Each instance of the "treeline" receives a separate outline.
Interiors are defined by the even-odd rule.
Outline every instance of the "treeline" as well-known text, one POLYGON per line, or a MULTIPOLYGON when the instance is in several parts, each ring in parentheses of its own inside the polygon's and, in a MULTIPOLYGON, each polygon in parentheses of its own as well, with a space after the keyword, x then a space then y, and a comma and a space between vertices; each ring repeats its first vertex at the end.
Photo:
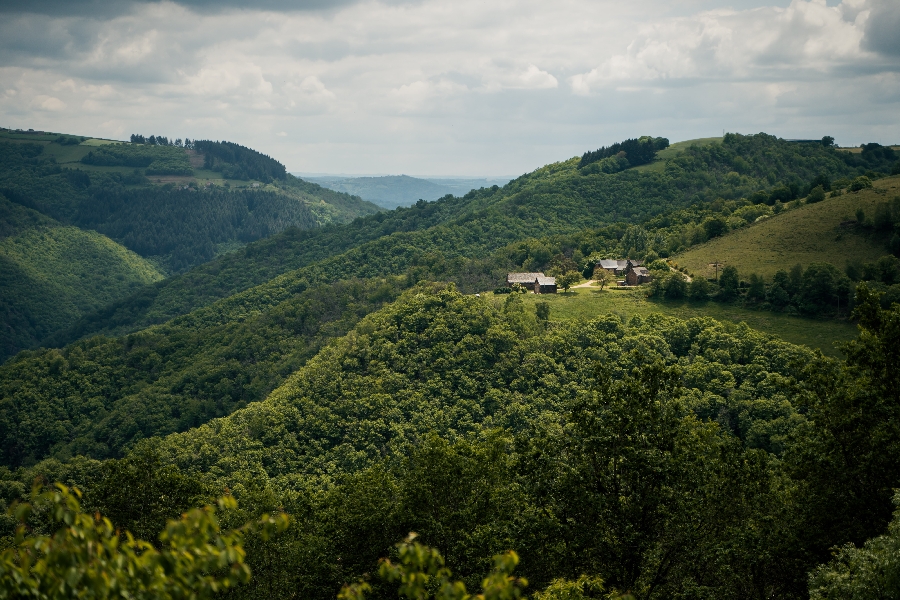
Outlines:
MULTIPOLYGON (((442 549, 447 565, 471 590, 490 569, 492 556, 512 548, 522 557, 517 571, 536 590, 554 590, 585 575, 598 578, 595 588, 645 598, 670 598, 693 594, 719 598, 808 598, 811 582, 820 597, 857 582, 870 566, 836 579, 845 562, 831 562, 833 546, 845 546, 839 561, 854 558, 845 543, 860 544, 885 532, 900 471, 892 450, 898 446, 897 307, 886 311, 864 285, 856 298, 863 336, 847 346, 846 364, 738 326, 702 319, 680 320, 657 316, 625 322, 613 315, 559 325, 541 318, 515 295, 497 303, 459 294, 447 286, 421 285, 358 324, 351 333, 323 350, 264 400, 189 432, 140 443, 120 461, 54 460, 0 474, 2 501, 20 500, 36 476, 80 485, 86 512, 99 510, 116 525, 150 539, 164 522, 228 489, 244 509, 224 518, 224 524, 241 523, 282 507, 295 522, 272 544, 250 537, 245 548, 253 579, 229 592, 236 597, 333 598, 344 583, 357 581, 412 530, 423 543, 442 549)), ((46 511, 28 523, 35 532, 47 531, 46 511)))
POLYGON ((227 141, 217 142, 206 140, 195 140, 193 148, 204 155, 204 167, 210 169, 221 172, 225 178, 242 180, 257 179, 266 183, 276 180, 284 180, 286 176, 286 170, 284 165, 268 156, 246 147, 227 141))
POLYGON ((183 142, 180 138, 174 139, 170 141, 167 137, 150 135, 148 138, 140 134, 131 134, 130 138, 131 144, 144 144, 154 146, 171 146, 180 147, 188 149, 193 149, 193 143, 189 138, 185 138, 183 142))
MULTIPOLYGON (((669 139, 660 137, 645 136, 640 138, 627 140, 615 143, 607 147, 602 147, 594 151, 585 152, 581 158, 578 167, 582 168, 605 159, 617 157, 626 159, 623 168, 651 163, 655 158, 657 152, 669 147, 669 139)), ((603 171, 607 173, 616 171, 603 171)))

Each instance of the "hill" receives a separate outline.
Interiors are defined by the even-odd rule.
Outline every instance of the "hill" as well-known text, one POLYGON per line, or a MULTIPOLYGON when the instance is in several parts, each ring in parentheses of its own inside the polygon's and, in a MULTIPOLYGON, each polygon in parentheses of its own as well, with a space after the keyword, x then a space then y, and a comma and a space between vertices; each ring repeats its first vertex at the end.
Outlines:
POLYGON ((176 273, 252 241, 292 227, 311 228, 334 222, 347 222, 359 216, 379 212, 373 204, 299 180, 287 174, 282 164, 253 150, 225 142, 198 141, 175 145, 164 138, 152 138, 154 143, 125 143, 52 134, 40 135, 0 132, 0 190, 12 201, 34 209, 65 224, 99 231, 152 261, 167 273, 176 273))
POLYGON ((812 263, 829 262, 842 269, 848 264, 860 265, 875 261, 889 252, 887 247, 889 235, 878 231, 870 224, 877 207, 896 196, 900 196, 900 177, 892 177, 874 181, 874 188, 827 198, 820 202, 801 206, 795 209, 763 219, 691 248, 672 257, 679 265, 687 268, 690 273, 711 278, 715 275, 713 263, 735 266, 743 276, 756 273, 769 279, 779 270, 788 270, 797 264, 807 267, 812 263), (857 211, 863 211, 863 223, 857 222, 857 211))
MULTIPOLYGON (((251 540, 247 557, 255 578, 233 592, 239 597, 290 596, 329 598, 345 583, 371 572, 396 540, 415 530, 423 543, 442 548, 449 568, 468 585, 475 585, 496 552, 513 547, 523 556, 519 573, 539 589, 572 573, 593 573, 614 590, 641 590, 643 597, 674 597, 686 588, 702 589, 712 597, 753 597, 748 591, 765 588, 784 598, 804 598, 810 569, 830 558, 831 547, 880 534, 891 516, 891 485, 900 474, 892 457, 876 452, 896 411, 885 394, 897 377, 873 357, 896 341, 875 330, 855 348, 856 370, 740 325, 721 324, 707 317, 682 320, 655 315, 623 322, 617 315, 546 323, 515 294, 500 302, 458 294, 450 285, 422 284, 363 320, 294 373, 264 400, 186 432, 140 444, 123 459, 101 463, 81 458, 46 461, 28 469, 0 471, 2 500, 19 499, 36 475, 80 485, 87 511, 100 511, 120 527, 141 532, 226 487, 243 508, 222 518, 240 519, 281 508, 295 516, 293 527, 270 545, 251 540), (865 451, 850 464, 836 434, 865 451), (871 481, 872 494, 847 493, 860 480, 871 481)), ((65 359, 77 369, 84 358, 73 348, 65 359)), ((68 367, 58 355, 46 363, 60 372, 68 367)))
POLYGON ((502 188, 482 188, 458 197, 446 197, 310 232, 284 232, 141 292, 86 319, 74 329, 51 340, 56 345, 95 332, 119 333, 162 322, 297 269, 327 260, 317 271, 317 282, 335 281, 344 277, 397 275, 412 267, 427 268, 442 278, 440 266, 497 255, 479 276, 469 277, 471 283, 459 282, 463 289, 483 289, 484 277, 494 269, 516 267, 531 270, 547 269, 556 254, 565 254, 577 263, 594 252, 645 253, 651 250, 665 256, 706 240, 703 220, 754 202, 740 199, 758 195, 773 203, 800 197, 817 177, 844 178, 866 172, 873 166, 890 170, 891 162, 873 163, 826 146, 790 143, 768 135, 742 136, 729 134, 723 141, 707 140, 662 151, 670 153, 660 169, 631 168, 610 174, 579 168, 579 158, 549 165, 515 179, 502 188))
POLYGON ((152 264, 101 234, 61 224, 34 211, 13 203, 0 195, 0 311, 3 323, 0 339, 0 357, 6 357, 35 344, 53 332, 71 326, 79 317, 126 296, 137 288, 162 279, 162 275, 152 264))
POLYGON ((433 201, 447 195, 463 195, 473 189, 506 184, 510 179, 445 178, 439 179, 424 179, 401 175, 400 176, 358 177, 323 176, 314 177, 302 176, 305 180, 317 183, 327 188, 357 196, 389 209, 411 205, 420 200, 433 201))

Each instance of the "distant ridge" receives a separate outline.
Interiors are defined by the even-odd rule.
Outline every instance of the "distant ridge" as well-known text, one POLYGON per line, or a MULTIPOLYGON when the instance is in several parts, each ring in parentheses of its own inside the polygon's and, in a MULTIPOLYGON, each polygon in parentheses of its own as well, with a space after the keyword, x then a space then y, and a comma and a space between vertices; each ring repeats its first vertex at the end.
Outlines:
POLYGON ((392 209, 402 206, 410 206, 419 200, 433 201, 448 194, 460 196, 473 189, 486 188, 505 185, 511 178, 494 177, 488 178, 418 178, 405 175, 371 176, 322 175, 309 176, 299 173, 293 173, 298 177, 338 192, 342 192, 357 196, 385 208, 392 209))

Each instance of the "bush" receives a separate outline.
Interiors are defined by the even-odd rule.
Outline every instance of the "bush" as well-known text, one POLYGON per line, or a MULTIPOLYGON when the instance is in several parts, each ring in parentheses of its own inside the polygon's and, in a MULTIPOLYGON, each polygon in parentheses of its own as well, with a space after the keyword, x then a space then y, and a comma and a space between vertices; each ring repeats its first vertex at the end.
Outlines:
POLYGON ((688 295, 691 300, 700 301, 705 301, 709 299, 711 286, 705 278, 701 277, 694 277, 688 287, 688 295))
POLYGON ((812 189, 809 193, 807 197, 807 203, 815 203, 823 201, 826 197, 824 188, 820 185, 812 189))
POLYGON ((494 290, 494 294, 496 295, 509 294, 513 292, 513 289, 509 287, 499 287, 494 290))
POLYGON ((859 176, 851 182, 849 187, 850 191, 856 192, 873 187, 871 181, 868 177, 864 176, 859 176))

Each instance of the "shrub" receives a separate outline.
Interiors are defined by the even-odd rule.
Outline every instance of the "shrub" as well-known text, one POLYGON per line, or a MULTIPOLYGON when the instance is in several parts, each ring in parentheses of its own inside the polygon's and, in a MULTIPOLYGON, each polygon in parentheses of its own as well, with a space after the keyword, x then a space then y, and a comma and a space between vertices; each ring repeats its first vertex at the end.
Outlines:
POLYGON ((859 176, 851 182, 849 187, 850 191, 857 192, 861 190, 873 187, 871 181, 868 177, 864 176, 859 176))
POLYGON ((826 197, 824 188, 820 185, 812 189, 809 193, 807 197, 807 203, 815 203, 823 201, 826 197))

